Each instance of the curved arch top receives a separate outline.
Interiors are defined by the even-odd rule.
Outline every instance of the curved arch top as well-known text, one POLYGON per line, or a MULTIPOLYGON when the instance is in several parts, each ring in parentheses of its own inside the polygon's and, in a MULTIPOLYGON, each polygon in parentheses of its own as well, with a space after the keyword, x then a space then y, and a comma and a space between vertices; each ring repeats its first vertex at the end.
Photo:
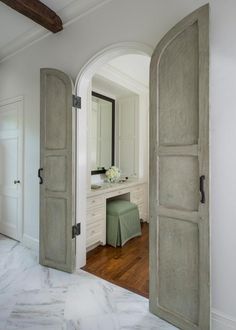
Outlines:
POLYGON ((153 52, 153 48, 147 44, 135 42, 120 42, 122 43, 117 43, 109 46, 98 52, 93 56, 89 60, 82 68, 79 73, 76 80, 75 86, 77 90, 80 85, 83 79, 90 80, 95 73, 99 69, 104 65, 113 59, 120 56, 130 54, 135 54, 146 55, 151 57, 153 52))
MULTIPOLYGON (((201 28, 203 31, 206 27, 208 23, 209 17, 209 4, 207 4, 197 9, 185 18, 183 19, 179 22, 171 29, 167 32, 156 46, 152 55, 150 67, 152 67, 154 62, 155 64, 159 62, 160 59, 162 54, 171 42, 189 26, 199 21, 200 23, 201 28)), ((153 70, 150 71, 153 72, 153 70)))

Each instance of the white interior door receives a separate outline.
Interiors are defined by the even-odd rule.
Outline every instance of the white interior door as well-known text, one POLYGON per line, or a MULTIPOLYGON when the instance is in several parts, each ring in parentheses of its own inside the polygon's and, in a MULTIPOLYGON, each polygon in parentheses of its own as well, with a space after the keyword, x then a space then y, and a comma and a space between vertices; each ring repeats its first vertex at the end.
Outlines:
POLYGON ((22 202, 22 172, 23 150, 23 98, 17 98, 1 102, 0 103, 0 233, 20 241, 22 238, 22 211, 23 207, 22 202))
POLYGON ((191 330, 210 330, 210 299, 209 202, 209 51, 209 9, 206 5, 188 16, 167 33, 157 46, 152 56, 150 76, 150 227, 150 308, 153 313, 182 329, 191 330))

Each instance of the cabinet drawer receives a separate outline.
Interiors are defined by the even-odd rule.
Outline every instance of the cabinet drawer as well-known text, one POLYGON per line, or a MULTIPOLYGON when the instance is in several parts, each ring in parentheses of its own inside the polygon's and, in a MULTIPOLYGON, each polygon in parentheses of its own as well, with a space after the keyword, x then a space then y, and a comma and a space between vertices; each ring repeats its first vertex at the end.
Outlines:
POLYGON ((130 191, 130 190, 126 188, 124 189, 120 189, 116 191, 112 192, 106 194, 106 199, 109 199, 110 198, 119 196, 128 194, 130 191))
POLYGON ((145 204, 140 204, 138 205, 139 211, 139 215, 140 219, 145 220, 143 221, 147 221, 147 210, 145 206, 145 204))
POLYGON ((131 198, 131 202, 136 203, 134 204, 139 204, 144 203, 145 199, 145 198, 144 194, 138 193, 132 193, 131 198))
POLYGON ((95 223, 99 222, 100 223, 105 222, 105 216, 106 218, 105 209, 104 207, 97 207, 99 208, 94 208, 88 209, 87 214, 87 224, 95 223))
POLYGON ((95 235, 94 235, 87 239, 86 244, 86 248, 88 248, 97 243, 103 242, 101 240, 101 234, 97 234, 95 235))
POLYGON ((104 204, 105 200, 103 197, 91 197, 87 199, 87 208, 90 209, 98 206, 102 206, 104 204))
POLYGON ((103 237, 102 232, 103 232, 103 228, 102 224, 98 223, 99 224, 95 224, 87 225, 87 229, 86 231, 87 235, 87 239, 86 240, 87 244, 85 245, 89 246, 98 242, 102 241, 103 237))
POLYGON ((134 187, 132 191, 133 193, 137 193, 144 194, 145 193, 145 189, 144 185, 140 185, 135 187, 134 187))
POLYGON ((144 202, 144 196, 143 194, 135 193, 136 194, 132 194, 131 199, 133 200, 130 200, 134 203, 139 204, 144 202))

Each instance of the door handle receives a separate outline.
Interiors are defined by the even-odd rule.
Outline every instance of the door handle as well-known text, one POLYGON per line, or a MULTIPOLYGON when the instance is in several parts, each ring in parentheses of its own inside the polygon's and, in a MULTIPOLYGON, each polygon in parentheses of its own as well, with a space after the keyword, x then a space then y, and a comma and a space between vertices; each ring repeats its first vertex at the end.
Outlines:
POLYGON ((42 179, 41 173, 43 170, 43 168, 39 168, 38 171, 39 184, 43 184, 43 177, 42 179))
POLYGON ((204 187, 205 175, 201 175, 203 176, 200 176, 200 189, 201 197, 200 201, 203 205, 205 202, 205 194, 204 187))
POLYGON ((14 180, 14 184, 19 184, 20 182, 20 180, 14 180))

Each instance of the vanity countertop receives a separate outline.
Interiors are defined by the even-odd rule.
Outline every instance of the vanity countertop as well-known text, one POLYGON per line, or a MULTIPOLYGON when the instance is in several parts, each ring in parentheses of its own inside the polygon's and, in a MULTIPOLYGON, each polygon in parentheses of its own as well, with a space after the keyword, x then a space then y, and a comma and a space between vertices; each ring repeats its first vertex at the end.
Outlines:
POLYGON ((128 180, 124 182, 114 183, 105 183, 101 184, 101 188, 97 189, 92 189, 88 190, 87 195, 87 197, 97 196, 98 195, 103 194, 106 192, 111 192, 120 189, 131 187, 139 184, 143 184, 146 183, 146 180, 142 179, 128 179, 128 180))

